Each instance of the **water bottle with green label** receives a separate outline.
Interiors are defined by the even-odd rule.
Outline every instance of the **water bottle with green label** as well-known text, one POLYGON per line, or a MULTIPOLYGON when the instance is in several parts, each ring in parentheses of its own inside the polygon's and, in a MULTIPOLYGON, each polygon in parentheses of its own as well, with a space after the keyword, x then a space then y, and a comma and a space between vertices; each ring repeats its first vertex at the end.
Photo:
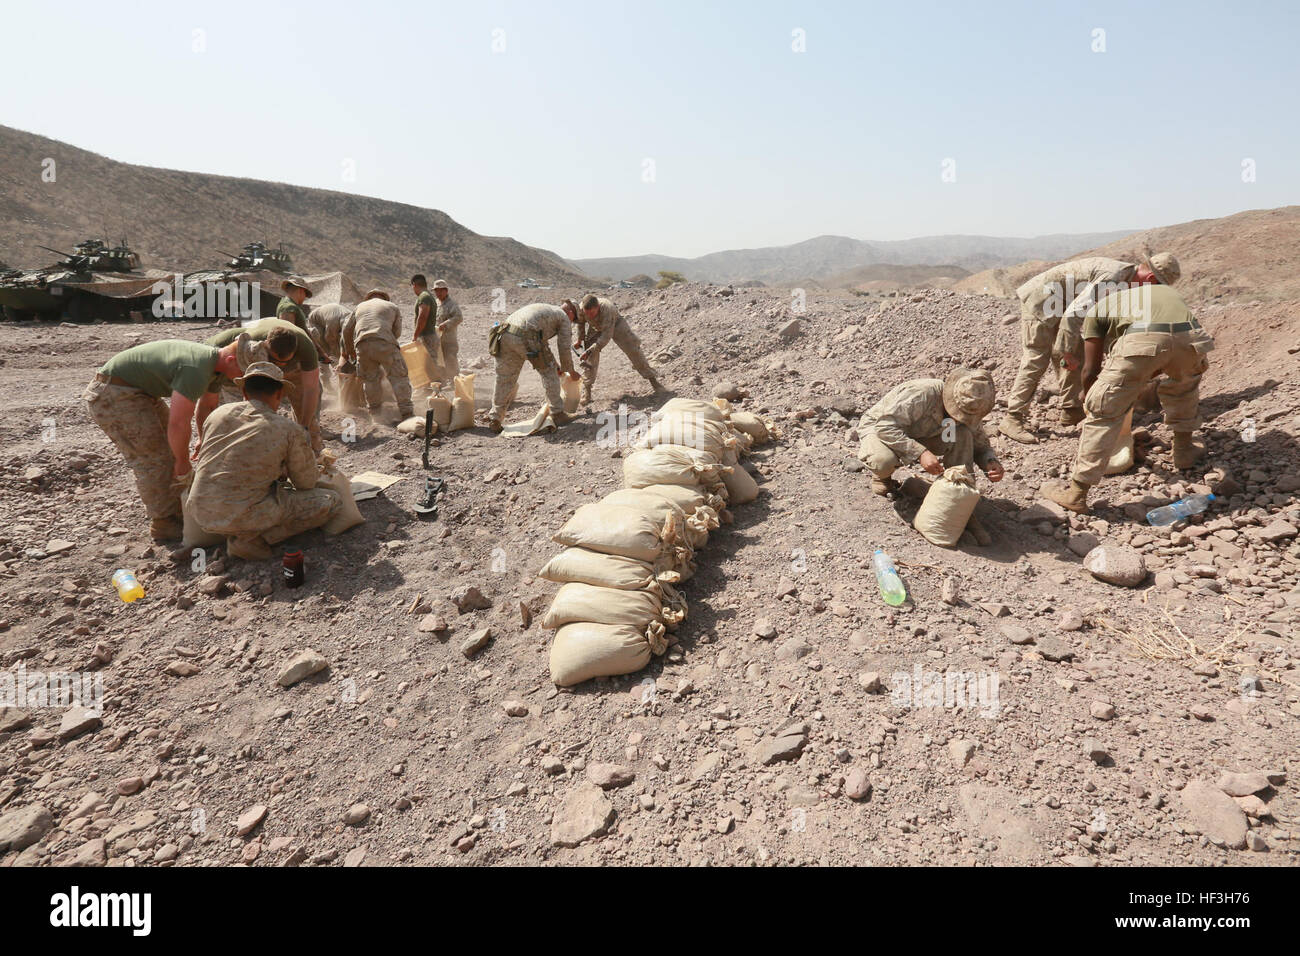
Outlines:
POLYGON ((907 592, 892 560, 883 550, 877 549, 873 556, 873 565, 881 595, 885 602, 892 606, 898 606, 903 604, 907 597, 907 592))

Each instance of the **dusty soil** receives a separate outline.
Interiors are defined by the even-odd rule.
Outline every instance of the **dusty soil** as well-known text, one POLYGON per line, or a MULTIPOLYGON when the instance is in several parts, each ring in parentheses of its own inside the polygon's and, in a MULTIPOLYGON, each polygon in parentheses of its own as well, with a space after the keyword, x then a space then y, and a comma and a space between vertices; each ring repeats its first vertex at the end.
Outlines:
MULTIPOLYGON (((277 563, 249 564, 209 553, 205 574, 148 541, 142 507, 117 452, 87 418, 80 391, 110 354, 143 338, 212 334, 193 325, 8 327, 2 354, 0 664, 10 671, 99 669, 106 697, 102 726, 61 741, 61 707, 0 712, 0 832, 22 826, 36 842, 0 855, 0 864, 263 865, 566 863, 814 864, 819 863, 1297 865, 1300 812, 1294 780, 1300 706, 1296 445, 1300 422, 1292 314, 1222 306, 1201 313, 1222 343, 1205 388, 1207 471, 1175 473, 1157 415, 1139 421, 1146 463, 1103 484, 1095 518, 1072 519, 1034 502, 1041 481, 1069 467, 1076 438, 1064 429, 1032 448, 994 437, 1009 478, 980 486, 994 546, 939 550, 910 529, 913 504, 874 497, 854 461, 857 416, 898 381, 980 363, 1007 389, 1019 352, 1006 301, 937 290, 899 297, 811 294, 797 335, 777 333, 793 316, 786 292, 693 286, 615 294, 675 393, 703 397, 723 379, 750 393, 739 405, 778 420, 782 438, 748 458, 763 493, 712 536, 685 591, 691 610, 668 654, 641 673, 559 692, 547 678, 548 631, 522 624, 520 602, 540 615, 556 588, 532 575, 558 548, 549 537, 576 507, 620 486, 620 451, 596 444, 597 413, 659 405, 617 350, 607 350, 593 414, 551 436, 511 442, 478 428, 445 437, 433 457, 449 488, 438 520, 423 522, 410 511, 421 489, 420 444, 380 426, 329 444, 349 472, 376 469, 408 478, 360 506, 368 522, 337 538, 306 534, 307 585, 286 590, 277 563), (997 712, 901 700, 902 677, 919 671, 997 675, 997 712), (1094 543, 1137 549, 1151 573, 1135 588, 1106 585, 1082 569, 1080 556, 1094 543), (1226 500, 1185 528, 1149 529, 1144 510, 1202 486, 1219 488, 1226 500), (869 560, 879 546, 899 561, 912 601, 895 610, 880 601, 869 560), (275 683, 283 664, 302 648, 322 654, 329 668, 286 690, 275 683), (1271 775, 1257 797, 1225 797, 1219 778, 1238 771, 1271 775), (108 580, 116 567, 134 568, 148 597, 123 605, 108 580), (450 596, 470 584, 490 598, 491 608, 459 614, 450 596), (1257 363, 1244 359, 1269 321, 1281 324, 1257 363), (492 638, 471 660, 460 644, 484 626, 492 638), (429 613, 444 617, 448 631, 421 631, 429 613), (769 759, 791 724, 796 744, 769 759), (940 599, 946 578, 958 586, 957 604, 940 599), (505 701, 523 702, 526 716, 508 716, 505 701)), ((485 356, 490 294, 463 293, 462 362, 484 361, 476 384, 486 397, 493 378, 485 356)), ((542 395, 528 368, 513 418, 523 418, 542 395)), ((577 290, 537 291, 533 298, 552 301, 577 290)))

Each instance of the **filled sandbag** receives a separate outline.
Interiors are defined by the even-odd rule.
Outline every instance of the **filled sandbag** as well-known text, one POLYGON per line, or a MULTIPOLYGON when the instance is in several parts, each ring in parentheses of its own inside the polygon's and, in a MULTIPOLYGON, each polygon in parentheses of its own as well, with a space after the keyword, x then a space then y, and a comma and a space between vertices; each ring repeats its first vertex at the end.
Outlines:
POLYGON ((453 382, 454 396, 452 402, 452 416, 447 430, 452 431, 473 427, 475 410, 474 389, 474 373, 466 373, 456 376, 453 382))
POLYGON ((642 630, 653 624, 661 624, 667 628, 674 628, 684 618, 686 611, 684 599, 668 584, 640 590, 606 588, 584 583, 573 582, 562 585, 548 610, 541 619, 541 627, 553 630, 566 624, 578 622, 633 626, 642 630))
POLYGON ((182 544, 184 548, 207 548, 219 546, 225 542, 225 535, 209 532, 202 528, 194 514, 190 502, 190 489, 187 489, 181 494, 183 527, 182 544))
POLYGON ((724 424, 704 418, 693 412, 676 411, 665 415, 654 422, 637 445, 642 448, 651 448, 661 445, 679 445, 707 453, 723 461, 728 452, 737 453, 739 442, 734 432, 724 424))
POLYGON ((727 502, 723 496, 708 493, 696 486, 668 484, 646 486, 640 490, 653 493, 665 498, 677 505, 688 515, 701 506, 706 506, 714 511, 719 512, 726 507, 727 502))
POLYGON ((759 486, 748 470, 740 466, 736 465, 723 474, 722 479, 727 491, 729 505, 733 506, 750 502, 756 499, 759 493, 759 486))
POLYGON ((581 506, 552 539, 557 543, 570 547, 580 547, 606 554, 619 555, 653 563, 666 556, 671 557, 674 566, 690 557, 690 549, 681 537, 681 529, 675 520, 659 521, 639 509, 597 502, 581 506))
POLYGON ((643 509, 658 521, 666 521, 670 516, 676 518, 685 530, 686 539, 693 549, 698 550, 707 543, 708 533, 719 526, 716 510, 702 504, 693 506, 689 513, 668 497, 647 489, 622 489, 611 493, 602 500, 606 503, 643 509))
POLYGON ((450 430, 453 413, 453 403, 440 393, 436 393, 428 398, 427 407, 434 411, 434 419, 440 432, 445 432, 450 430))
MULTIPOLYGON (((426 429, 425 415, 412 416, 403 420, 396 426, 396 430, 401 434, 423 437, 426 429)), ((435 421, 435 434, 437 429, 436 420, 435 421)))
POLYGON ((973 475, 963 465, 948 469, 932 484, 913 521, 913 527, 932 543, 942 547, 954 547, 965 530, 968 521, 981 497, 976 489, 973 475))
POLYGON ((1133 409, 1130 408, 1125 418, 1115 451, 1111 455, 1104 470, 1105 475, 1116 475, 1127 471, 1133 466, 1135 459, 1134 441, 1131 429, 1132 423, 1133 409))
POLYGON ((753 445, 760 445, 771 441, 774 437, 768 423, 755 414, 747 412, 732 412, 728 418, 729 424, 735 429, 747 435, 752 439, 753 445))
POLYGON ((571 378, 567 375, 561 375, 561 383, 564 412, 571 415, 577 413, 580 403, 580 379, 571 378))
POLYGON ((641 670, 649 663, 652 655, 662 655, 667 647, 662 625, 652 625, 647 631, 628 625, 612 625, 581 622, 564 625, 557 630, 551 646, 549 661, 551 680, 558 686, 572 686, 596 677, 628 674, 641 670))
POLYGON ((417 339, 399 348, 407 369, 409 381, 412 388, 420 388, 428 385, 436 378, 435 369, 435 363, 424 343, 417 339))
POLYGON ((606 554, 579 547, 569 547, 549 560, 538 573, 539 578, 558 583, 584 583, 604 588, 635 590, 653 587, 658 580, 675 581, 680 577, 677 573, 667 569, 656 571, 656 565, 650 562, 624 556, 606 554))
POLYGON ((646 449, 640 449, 625 458, 623 463, 624 485, 628 488, 643 488, 651 485, 672 484, 700 487, 714 494, 722 494, 722 475, 731 468, 724 465, 714 456, 684 446, 664 444, 646 449))
POLYGON ((659 409, 659 414, 666 415, 675 412, 684 412, 693 413, 705 419, 721 424, 726 425, 726 413, 715 404, 701 400, 685 398, 672 398, 659 409))
POLYGON ((360 512, 353 497, 350 478, 331 466, 322 472, 317 481, 316 487, 335 491, 341 499, 341 506, 336 514, 321 527, 327 534, 336 535, 364 522, 364 518, 360 512))

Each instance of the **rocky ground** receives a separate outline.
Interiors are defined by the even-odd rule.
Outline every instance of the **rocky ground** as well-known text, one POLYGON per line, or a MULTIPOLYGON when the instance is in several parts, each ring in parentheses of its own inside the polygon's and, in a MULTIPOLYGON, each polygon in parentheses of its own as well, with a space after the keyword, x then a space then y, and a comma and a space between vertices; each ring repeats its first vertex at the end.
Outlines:
MULTIPOLYGON (((942 291, 897 295, 798 294, 692 285, 615 294, 675 393, 705 398, 722 382, 748 393, 738 405, 778 420, 781 438, 748 459, 763 493, 711 537, 686 588, 691 611, 668 654, 638 674, 558 691, 547 678, 548 632, 525 620, 544 611, 556 587, 532 575, 559 548, 548 539, 576 507, 620 486, 622 450, 595 441, 607 414, 659 405, 617 350, 607 350, 593 414, 551 436, 511 442, 478 428, 445 436, 432 455, 449 488, 436 521, 411 513, 422 487, 419 443, 380 426, 329 444, 349 472, 375 469, 407 478, 360 506, 368 522, 336 538, 306 535, 307 585, 286 590, 278 568, 205 554, 205 569, 148 541, 143 511, 116 450, 87 419, 81 389, 109 354, 143 338, 211 335, 195 325, 10 327, 1 353, 0 664, 10 672, 90 671, 104 682, 102 717, 50 706, 0 711, 0 865, 345 865, 399 863, 1297 865, 1300 814, 1294 779, 1299 711, 1299 379, 1291 343, 1259 334, 1280 313, 1218 304, 1200 313, 1221 344, 1203 394, 1210 459, 1196 474, 1171 471, 1167 433, 1152 414, 1136 422, 1142 465, 1102 485, 1095 518, 1070 517, 1036 497, 1039 484, 1069 467, 1076 435, 1063 429, 1032 448, 993 438, 1009 474, 979 505, 995 545, 938 550, 909 528, 914 504, 874 497, 855 459, 857 416, 899 380, 980 364, 1007 390, 1018 358, 1018 332, 1006 301, 942 291), (1206 516, 1167 530, 1141 520, 1149 506, 1213 487, 1224 499, 1206 516), (898 560, 912 601, 894 610, 880 600, 869 560, 878 546, 898 560), (985 695, 960 707, 924 693, 928 673, 982 677, 985 695), (116 567, 134 568, 148 597, 123 605, 108 580, 116 567), (1115 584, 1095 579, 1082 562, 1096 546, 1107 553, 1115 584)), ((462 360, 478 364, 480 405, 492 386, 485 341, 491 294, 466 291, 462 360)), ((525 368, 519 419, 541 398, 536 376, 525 368)), ((345 431, 343 415, 326 414, 327 430, 345 431)), ((578 290, 533 291, 550 302, 578 290)))

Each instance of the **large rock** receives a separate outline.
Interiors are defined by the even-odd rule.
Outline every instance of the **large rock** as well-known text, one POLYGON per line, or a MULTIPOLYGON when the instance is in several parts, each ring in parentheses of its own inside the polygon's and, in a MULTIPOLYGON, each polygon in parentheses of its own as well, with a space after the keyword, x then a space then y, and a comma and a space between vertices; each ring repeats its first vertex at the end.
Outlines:
POLYGON ((0 816, 0 854, 10 851, 20 851, 36 843, 49 831, 53 824, 53 819, 48 809, 39 804, 34 804, 0 816))
POLYGON ((1217 783, 1220 790, 1233 797, 1243 797, 1255 794, 1271 786, 1270 781, 1266 774, 1256 772, 1238 773, 1229 772, 1222 774, 1217 783))
POLYGON ((621 787, 630 784, 635 778, 635 773, 630 769, 620 765, 609 763, 591 763, 587 769, 587 774, 592 783, 605 790, 621 787))
POLYGON ((553 845, 563 847, 576 847, 586 840, 604 834, 615 816, 613 805, 597 785, 589 783, 582 783, 570 789, 553 815, 551 827, 551 841, 553 845))
POLYGON ((295 654, 282 668, 277 678, 277 683, 281 686, 287 688, 324 669, 329 665, 326 659, 318 653, 310 649, 304 649, 295 654))
POLYGON ((807 743, 809 727, 804 723, 797 723, 761 740, 754 751, 755 760, 762 765, 769 765, 782 761, 797 759, 802 752, 807 743))
POLYGON ((486 610, 492 606, 491 600, 483 595, 477 587, 467 585, 459 588, 451 594, 451 602, 457 607, 459 613, 463 614, 478 610, 486 610))
POLYGON ((1195 826, 1210 840, 1233 849, 1245 848, 1248 826, 1246 815, 1233 799, 1216 786, 1197 780, 1188 783, 1181 792, 1181 802, 1190 815, 1195 826))
POLYGON ((73 707, 64 713, 57 736, 62 741, 66 741, 87 732, 95 730, 102 726, 103 721, 99 713, 91 709, 83 707, 73 707))
POLYGON ((1097 579, 1116 586, 1133 587, 1144 581, 1148 573, 1142 554, 1130 548, 1111 545, 1101 545, 1088 552, 1083 561, 1083 566, 1097 579))

